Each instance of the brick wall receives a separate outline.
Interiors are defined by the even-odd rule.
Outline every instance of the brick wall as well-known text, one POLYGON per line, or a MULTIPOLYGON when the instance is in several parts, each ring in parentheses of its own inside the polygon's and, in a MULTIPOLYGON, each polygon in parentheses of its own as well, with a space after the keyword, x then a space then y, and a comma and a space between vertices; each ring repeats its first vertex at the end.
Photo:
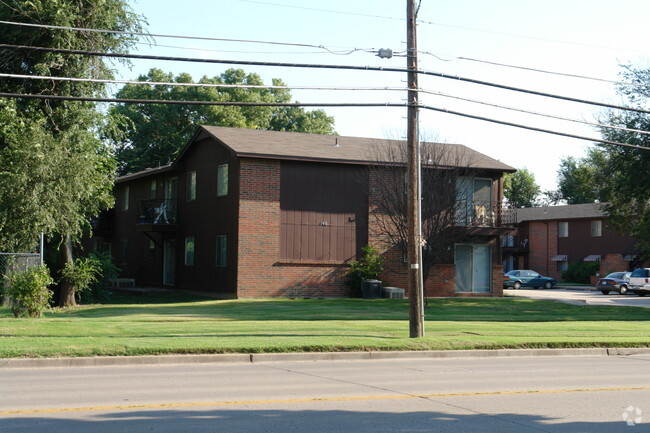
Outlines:
POLYGON ((608 254, 601 259, 600 266, 600 275, 605 276, 610 273, 620 271, 624 271, 628 270, 629 266, 629 262, 624 259, 623 255, 619 254, 608 254))
POLYGON ((240 171, 240 196, 239 211, 237 296, 241 298, 284 296, 291 297, 333 297, 350 296, 350 291, 344 284, 345 266, 339 263, 315 263, 283 261, 279 260, 280 218, 280 162, 260 159, 242 159, 240 171))
POLYGON ((561 274, 557 269, 556 262, 551 261, 552 257, 558 254, 558 226, 557 221, 551 221, 547 222, 530 222, 529 227, 529 260, 528 267, 544 275, 559 279, 561 278, 561 274))

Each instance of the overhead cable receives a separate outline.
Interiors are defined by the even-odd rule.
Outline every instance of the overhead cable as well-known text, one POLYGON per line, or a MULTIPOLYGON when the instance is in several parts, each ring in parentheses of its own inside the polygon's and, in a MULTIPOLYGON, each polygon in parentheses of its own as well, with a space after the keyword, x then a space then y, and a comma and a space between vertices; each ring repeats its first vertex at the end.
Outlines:
MULTIPOLYGON (((206 88, 226 88, 272 90, 280 89, 295 90, 316 90, 339 91, 407 91, 407 88, 399 87, 361 87, 339 86, 288 86, 266 85, 228 84, 171 82, 127 80, 81 78, 25 75, 21 74, 10 74, 0 73, 0 78, 77 82, 109 84, 121 84, 155 86, 206 88)), ((470 98, 461 97, 425 89, 416 89, 417 92, 479 104, 507 110, 565 121, 584 124, 589 126, 614 129, 637 133, 650 135, 650 131, 646 131, 618 126, 596 123, 549 114, 496 104, 470 98)))
POLYGON ((650 135, 650 131, 647 131, 636 129, 598 123, 589 122, 584 120, 570 118, 518 108, 501 105, 475 99, 462 97, 424 89, 420 89, 419 92, 464 101, 493 107, 538 116, 587 125, 594 127, 615 129, 630 132, 650 135))
MULTIPOLYGON (((256 66, 306 68, 390 72, 405 73, 409 71, 405 68, 340 65, 312 64, 296 63, 240 60, 213 59, 161 56, 121 53, 110 53, 90 51, 15 45, 11 44, 0 44, 0 49, 12 49, 56 53, 122 58, 188 62, 256 66)), ((533 95, 568 101, 607 108, 650 114, 650 110, 605 103, 526 89, 464 77, 449 75, 433 71, 419 70, 418 75, 432 76, 518 92, 533 95)))
MULTIPOLYGON (((298 102, 292 103, 276 103, 212 101, 194 101, 160 100, 113 98, 66 96, 56 95, 6 93, 0 93, 0 98, 55 100, 113 103, 144 104, 177 105, 231 106, 244 107, 254 107, 258 106, 267 107, 392 107, 407 108, 409 103, 302 103, 298 102)), ((555 135, 586 141, 595 142, 644 150, 650 150, 648 147, 577 135, 499 120, 425 105, 417 104, 419 108, 487 122, 555 135)))
POLYGON ((121 84, 140 85, 159 86, 182 87, 226 88, 259 89, 273 90, 276 89, 301 90, 355 91, 405 91, 409 89, 403 87, 391 87, 387 86, 375 87, 332 86, 299 86, 277 85, 259 85, 237 84, 205 83, 165 82, 153 81, 125 80, 63 77, 0 73, 0 78, 26 79, 56 81, 79 82, 110 84, 121 84))
MULTIPOLYGON (((301 47, 306 48, 316 48, 324 50, 333 54, 341 54, 323 45, 272 41, 239 39, 208 37, 183 35, 161 34, 154 34, 143 32, 135 32, 88 28, 49 25, 41 24, 17 22, 0 20, 0 24, 30 27, 35 28, 56 29, 99 33, 141 36, 155 38, 168 38, 225 42, 248 43, 301 47)), ((364 49, 358 48, 351 48, 350 52, 359 51, 374 52, 373 48, 364 49)))
MULTIPOLYGON (((417 19, 417 23, 441 27, 498 35, 503 36, 520 38, 560 44, 611 50, 641 53, 647 53, 647 51, 637 50, 611 46, 603 46, 585 43, 575 42, 511 33, 455 25, 445 24, 427 20, 417 19)), ((238 0, 241 2, 252 3, 280 7, 299 9, 330 13, 353 16, 361 16, 371 18, 376 18, 400 21, 405 21, 407 18, 365 13, 358 13, 346 11, 340 11, 328 9, 316 8, 283 4, 257 0, 238 0)))

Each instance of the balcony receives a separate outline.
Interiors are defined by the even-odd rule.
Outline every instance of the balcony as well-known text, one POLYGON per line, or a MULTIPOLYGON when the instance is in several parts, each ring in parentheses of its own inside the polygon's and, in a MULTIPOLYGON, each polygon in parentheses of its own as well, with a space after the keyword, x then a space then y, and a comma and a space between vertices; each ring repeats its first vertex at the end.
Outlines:
POLYGON ((514 234, 517 220, 516 209, 504 209, 500 203, 496 203, 489 201, 468 200, 457 202, 456 213, 456 226, 467 228, 470 234, 483 235, 499 235, 514 234))
POLYGON ((173 199, 165 199, 161 200, 152 199, 148 200, 140 200, 139 205, 139 213, 137 225, 140 230, 147 231, 171 231, 176 229, 178 223, 177 200, 173 199))

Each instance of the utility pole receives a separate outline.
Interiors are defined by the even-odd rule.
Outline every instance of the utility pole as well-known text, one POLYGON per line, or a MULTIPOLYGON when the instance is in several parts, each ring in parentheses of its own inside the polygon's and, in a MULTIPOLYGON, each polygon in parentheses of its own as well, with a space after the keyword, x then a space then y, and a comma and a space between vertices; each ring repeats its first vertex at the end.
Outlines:
POLYGON ((418 107, 419 103, 418 84, 417 44, 416 21, 416 0, 407 0, 407 58, 408 80, 407 146, 408 156, 407 162, 408 180, 407 203, 407 241, 409 269, 408 273, 410 338, 424 337, 424 327, 422 269, 422 260, 421 227, 420 154, 418 107))

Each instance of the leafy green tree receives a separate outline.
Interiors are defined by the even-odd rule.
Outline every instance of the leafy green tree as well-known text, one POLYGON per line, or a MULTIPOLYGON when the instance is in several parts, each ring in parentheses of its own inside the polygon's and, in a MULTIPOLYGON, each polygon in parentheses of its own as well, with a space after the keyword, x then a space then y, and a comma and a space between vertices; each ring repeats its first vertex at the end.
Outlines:
MULTIPOLYGON (((237 106, 217 106, 162 104, 118 104, 110 108, 109 115, 113 127, 108 137, 116 147, 121 173, 133 172, 166 164, 172 160, 191 137, 198 124, 255 129, 264 129, 329 134, 333 133, 333 119, 322 110, 306 111, 301 107, 237 106)), ((230 102, 287 103, 291 101, 290 91, 285 88, 199 87, 127 84, 118 93, 117 98, 230 102)), ((264 82, 258 74, 252 73, 247 74, 241 69, 228 69, 220 75, 210 78, 205 76, 197 83, 202 84, 263 86, 264 82)), ((158 69, 151 69, 148 74, 138 77, 138 81, 149 82, 167 82, 193 84, 195 80, 186 72, 175 76, 158 69)), ((285 86, 281 80, 273 79, 273 86, 285 86)))
POLYGON ((514 173, 509 173, 504 176, 504 195, 507 200, 507 206, 511 208, 521 208, 534 207, 541 192, 539 185, 536 183, 534 174, 527 169, 523 168, 514 173))
MULTIPOLYGON (((115 166, 111 150, 98 137, 97 130, 102 127, 103 117, 94 103, 58 100, 40 100, 23 98, 15 100, 0 100, 0 244, 0 249, 28 249, 34 246, 40 232, 62 240, 59 248, 62 265, 72 262, 72 241, 80 235, 89 217, 112 205, 111 190, 115 166)), ((118 31, 142 31, 140 17, 133 13, 125 0, 15 0, 0 2, 0 21, 35 23, 66 27, 97 28, 118 31)), ((0 48, 0 69, 6 73, 81 78, 113 78, 112 67, 97 57, 0 48)), ((133 45, 134 38, 123 33, 84 32, 59 28, 38 28, 1 24, 3 43, 70 49, 88 49, 107 52, 123 52, 133 45)), ((9 79, 0 81, 0 91, 27 94, 90 96, 105 96, 105 86, 101 84, 51 80, 9 79)), ((74 287, 62 282, 59 306, 75 305, 74 287)))
POLYGON ((558 184, 557 197, 569 204, 580 204, 587 203, 604 202, 608 200, 608 193, 605 187, 604 169, 608 164, 608 154, 598 148, 590 148, 585 158, 577 158, 569 156, 562 159, 558 171, 558 184))
MULTIPOLYGON (((603 189, 607 194, 608 203, 605 208, 611 222, 620 232, 633 236, 639 241, 637 245, 650 257, 650 135, 619 129, 600 128, 603 139, 634 145, 642 148, 633 148, 599 143, 598 148, 607 155, 607 163, 599 167, 603 189)), ((622 81, 634 84, 634 86, 622 85, 619 89, 619 94, 626 98, 630 106, 646 109, 650 98, 650 69, 637 68, 627 65, 622 72, 622 81)), ((635 112, 612 112, 607 113, 605 123, 615 126, 641 130, 650 132, 650 118, 647 114, 635 112)))

